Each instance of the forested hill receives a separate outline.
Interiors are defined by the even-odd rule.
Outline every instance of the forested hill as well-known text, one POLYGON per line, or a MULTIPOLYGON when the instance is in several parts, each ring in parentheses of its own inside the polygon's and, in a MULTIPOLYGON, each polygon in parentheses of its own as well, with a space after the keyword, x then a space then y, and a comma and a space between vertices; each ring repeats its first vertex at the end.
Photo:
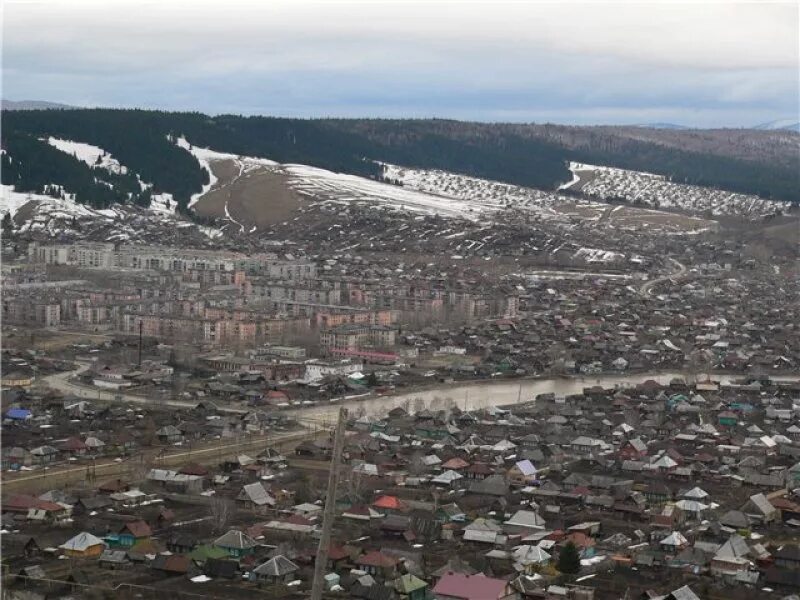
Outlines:
POLYGON ((170 192, 182 207, 208 180, 208 175, 191 155, 167 138, 184 136, 194 145, 237 154, 264 157, 283 163, 302 163, 331 170, 377 178, 382 175, 377 160, 412 167, 439 169, 549 190, 570 179, 567 163, 573 161, 659 173, 680 181, 797 202, 800 195, 796 154, 800 135, 768 132, 737 133, 735 148, 730 134, 697 144, 697 132, 669 132, 669 139, 616 128, 588 128, 541 125, 484 124, 442 120, 308 120, 224 115, 212 117, 198 113, 175 113, 135 110, 88 109, 49 111, 2 111, 2 183, 15 185, 18 191, 41 192, 47 184, 58 184, 83 202, 99 206, 126 199, 146 203, 149 192, 137 192, 137 179, 153 184, 153 193, 170 192), (48 145, 47 136, 91 144, 105 150, 131 171, 126 175, 104 173, 48 145), (742 143, 776 152, 772 136, 782 135, 787 148, 778 148, 779 161, 767 153, 740 151, 742 143))

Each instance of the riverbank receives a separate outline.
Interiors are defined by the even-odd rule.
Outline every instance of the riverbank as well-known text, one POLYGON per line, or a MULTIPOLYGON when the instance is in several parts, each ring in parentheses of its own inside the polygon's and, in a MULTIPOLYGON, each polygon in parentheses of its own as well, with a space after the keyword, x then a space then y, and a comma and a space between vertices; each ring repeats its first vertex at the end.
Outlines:
MULTIPOLYGON (((539 394, 553 394, 560 396, 582 393, 584 389, 598 385, 605 388, 630 388, 649 380, 653 380, 665 386, 676 378, 687 378, 686 374, 674 371, 630 374, 599 375, 552 378, 522 378, 511 380, 479 380, 461 381, 422 389, 406 390, 392 395, 332 401, 330 408, 320 409, 319 405, 305 409, 292 409, 288 411, 311 415, 322 420, 333 420, 340 406, 375 417, 383 417, 393 408, 408 404, 412 409, 421 403, 430 408, 440 408, 454 404, 463 410, 473 410, 490 406, 509 405, 533 400, 539 394)), ((711 379, 722 384, 729 384, 745 376, 741 373, 711 373, 711 379)), ((775 381, 800 382, 800 374, 773 376, 775 381)))

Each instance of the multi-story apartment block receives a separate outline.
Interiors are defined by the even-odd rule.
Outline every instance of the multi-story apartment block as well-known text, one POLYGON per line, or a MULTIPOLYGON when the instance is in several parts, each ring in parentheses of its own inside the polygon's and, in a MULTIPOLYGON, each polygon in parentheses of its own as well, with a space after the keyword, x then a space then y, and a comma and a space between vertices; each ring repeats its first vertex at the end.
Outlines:
POLYGON ((83 242, 79 244, 41 244, 34 242, 29 245, 28 252, 31 262, 59 265, 73 265, 88 268, 112 268, 115 264, 114 244, 106 243, 83 242))
MULTIPOLYGON (((87 268, 105 268, 118 267, 124 269, 180 272, 195 271, 239 272, 243 274, 264 276, 272 279, 296 281, 316 278, 316 263, 308 260, 281 260, 272 255, 265 254, 249 256, 231 252, 138 245, 121 245, 117 248, 112 244, 82 242, 74 244, 46 244, 32 243, 29 248, 29 257, 32 262, 59 265, 72 265, 87 268)), ((234 279, 233 284, 241 280, 234 279)))
POLYGON ((377 325, 344 325, 321 332, 320 337, 320 345, 327 350, 356 350, 366 347, 389 347, 395 345, 396 330, 391 328, 377 325))
POLYGON ((3 322, 25 325, 33 325, 41 327, 58 327, 61 322, 61 304, 54 300, 39 300, 19 297, 15 298, 3 298, 2 305, 3 322))

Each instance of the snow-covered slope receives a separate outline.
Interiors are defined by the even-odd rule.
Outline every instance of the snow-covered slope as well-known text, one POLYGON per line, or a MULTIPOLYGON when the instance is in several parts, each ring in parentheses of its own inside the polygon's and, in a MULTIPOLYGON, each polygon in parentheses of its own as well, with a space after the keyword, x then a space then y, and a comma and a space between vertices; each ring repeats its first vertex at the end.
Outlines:
POLYGON ((21 207, 31 202, 40 202, 51 205, 55 208, 63 205, 65 202, 74 206, 75 214, 88 214, 89 209, 77 203, 70 199, 64 200, 45 195, 26 192, 16 192, 14 186, 6 185, 0 185, 0 215, 4 215, 8 213, 13 217, 21 207))
POLYGON ((658 208, 676 209, 692 214, 703 214, 740 216, 750 218, 756 218, 788 211, 788 204, 782 202, 769 200, 755 196, 736 193, 711 188, 671 182, 665 176, 610 167, 583 164, 572 162, 569 167, 574 176, 572 181, 564 185, 561 189, 570 188, 578 190, 584 194, 601 199, 621 198, 631 203, 658 208))
POLYGON ((193 206, 217 181, 212 172, 211 164, 217 161, 233 161, 238 165, 240 177, 257 168, 267 168, 286 177, 287 185, 304 196, 320 201, 347 204, 362 202, 422 214, 431 214, 476 220, 482 215, 496 212, 505 206, 498 198, 483 197, 475 198, 464 196, 432 194, 422 190, 413 190, 406 187, 392 185, 357 176, 338 173, 311 166, 294 164, 280 164, 268 159, 236 155, 193 146, 183 137, 174 141, 193 154, 201 165, 211 173, 212 179, 202 192, 193 196, 189 205, 193 206))
POLYGON ((459 197, 455 195, 442 195, 429 193, 423 190, 416 190, 409 187, 387 184, 356 176, 337 173, 314 167, 303 165, 284 165, 283 170, 288 177, 289 185, 298 192, 312 198, 346 204, 363 202, 423 214, 433 214, 456 218, 462 218, 474 221, 501 210, 504 205, 495 199, 459 197))
POLYGON ((136 240, 143 241, 156 241, 167 236, 177 236, 184 239, 191 238, 196 240, 220 238, 224 234, 218 228, 199 226, 172 212, 152 210, 134 206, 114 205, 105 209, 93 209, 70 198, 58 198, 37 194, 15 192, 12 186, 0 186, 0 212, 15 215, 15 228, 20 233, 36 233, 53 237, 76 236, 85 239, 112 241, 136 240))
MULTIPOLYGON (((47 140, 48 144, 65 153, 73 156, 93 168, 104 169, 112 173, 124 175, 129 173, 129 169, 123 165, 109 153, 102 148, 86 143, 56 138, 51 136, 47 140)), ((152 194, 150 209, 157 213, 163 213, 170 214, 174 213, 178 205, 171 193, 152 194)), ((135 174, 142 191, 151 189, 154 185, 142 181, 138 174, 135 174)))
POLYGON ((47 140, 48 144, 63 152, 74 156, 91 167, 96 168, 102 168, 110 172, 120 174, 126 174, 129 170, 120 164, 121 163, 101 148, 90 144, 61 139, 50 136, 47 140))
MULTIPOLYGON (((554 218, 561 214, 557 207, 574 200, 553 193, 530 188, 443 171, 406 168, 384 163, 384 176, 392 180, 400 181, 404 187, 484 207, 490 207, 494 210, 509 209, 517 209, 535 213, 541 216, 554 218)), ((586 207, 600 207, 600 203, 588 201, 586 207)))

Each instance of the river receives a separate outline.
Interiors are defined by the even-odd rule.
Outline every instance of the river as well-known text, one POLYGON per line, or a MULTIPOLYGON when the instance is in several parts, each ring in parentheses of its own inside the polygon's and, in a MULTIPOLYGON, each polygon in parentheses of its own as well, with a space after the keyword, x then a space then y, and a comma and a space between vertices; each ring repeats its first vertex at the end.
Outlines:
MULTIPOLYGON (((409 402, 412 409, 422 401, 427 407, 442 408, 444 401, 452 400, 463 410, 531 401, 538 395, 551 393, 560 396, 582 393, 585 388, 599 385, 604 388, 631 387, 651 379, 665 385, 675 378, 686 378, 685 374, 673 372, 655 374, 649 373, 625 375, 609 375, 533 380, 499 381, 485 381, 469 383, 455 383, 450 386, 386 396, 357 398, 340 402, 326 409, 310 408, 303 413, 327 421, 335 418, 339 407, 344 406, 351 411, 364 409, 369 416, 384 417, 391 409, 409 402), (437 401, 442 405, 436 407, 437 401)), ((714 374, 712 380, 725 384, 741 378, 741 374, 736 375, 714 374)), ((798 376, 777 376, 771 378, 776 381, 798 381, 798 376)))

